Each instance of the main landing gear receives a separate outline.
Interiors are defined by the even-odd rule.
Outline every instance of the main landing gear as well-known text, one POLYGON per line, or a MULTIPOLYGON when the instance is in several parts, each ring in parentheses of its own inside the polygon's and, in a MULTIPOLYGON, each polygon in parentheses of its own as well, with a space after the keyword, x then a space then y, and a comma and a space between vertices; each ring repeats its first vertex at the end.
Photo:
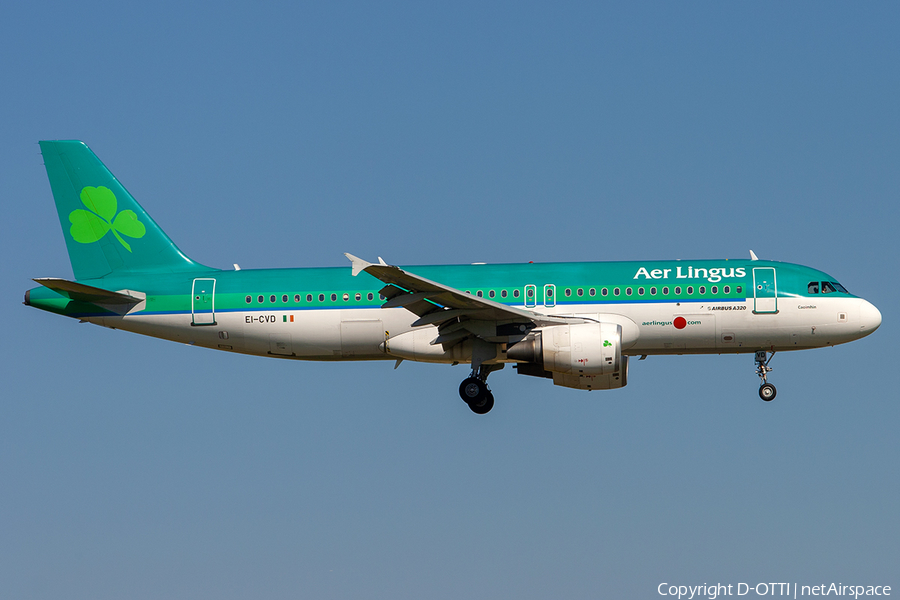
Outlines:
POLYGON ((478 369, 474 369, 469 377, 462 381, 459 388, 459 393, 462 400, 467 403, 469 407, 474 413, 482 415, 487 413, 494 407, 494 398, 492 393, 486 383, 487 376, 493 370, 487 365, 481 365, 478 369))
POLYGON ((777 392, 775 386, 767 381, 767 374, 773 370, 768 365, 776 352, 771 352, 771 356, 764 350, 760 350, 755 353, 756 374, 760 377, 762 383, 759 389, 759 395, 761 399, 768 402, 774 399, 777 392))

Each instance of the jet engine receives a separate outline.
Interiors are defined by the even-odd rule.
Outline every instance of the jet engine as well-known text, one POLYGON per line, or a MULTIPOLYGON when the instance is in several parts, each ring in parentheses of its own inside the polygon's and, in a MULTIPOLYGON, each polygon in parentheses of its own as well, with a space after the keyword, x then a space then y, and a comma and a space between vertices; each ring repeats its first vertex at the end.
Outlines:
POLYGON ((519 362, 518 371, 522 374, 554 378, 554 384, 579 389, 611 389, 623 387, 627 384, 628 356, 622 356, 622 326, 615 323, 598 323, 594 322, 571 325, 551 326, 532 331, 523 340, 507 348, 507 358, 519 362))

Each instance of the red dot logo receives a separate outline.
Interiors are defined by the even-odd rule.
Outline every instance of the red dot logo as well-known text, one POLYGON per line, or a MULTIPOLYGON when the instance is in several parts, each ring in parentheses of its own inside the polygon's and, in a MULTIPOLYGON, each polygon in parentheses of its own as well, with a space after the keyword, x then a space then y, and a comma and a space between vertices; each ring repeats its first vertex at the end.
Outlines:
POLYGON ((683 317, 678 317, 674 319, 674 326, 678 329, 682 329, 686 327, 687 323, 685 318, 683 317))

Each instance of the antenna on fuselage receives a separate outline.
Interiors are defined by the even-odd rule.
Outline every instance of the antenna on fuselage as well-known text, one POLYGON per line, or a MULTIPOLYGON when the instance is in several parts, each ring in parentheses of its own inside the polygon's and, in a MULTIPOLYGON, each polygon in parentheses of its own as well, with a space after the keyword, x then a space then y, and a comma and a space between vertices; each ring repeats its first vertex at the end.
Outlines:
POLYGON ((756 261, 759 260, 757 256, 752 249, 748 252, 750 252, 751 259, 752 261, 756 261))

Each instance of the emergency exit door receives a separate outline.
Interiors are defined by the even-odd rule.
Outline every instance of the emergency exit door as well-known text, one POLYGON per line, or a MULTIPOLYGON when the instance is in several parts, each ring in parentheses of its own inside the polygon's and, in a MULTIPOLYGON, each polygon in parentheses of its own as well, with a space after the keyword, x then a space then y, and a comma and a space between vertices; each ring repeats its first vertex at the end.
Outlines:
POLYGON ((215 312, 215 288, 216 280, 211 278, 198 278, 193 280, 192 293, 192 325, 216 325, 215 312))

